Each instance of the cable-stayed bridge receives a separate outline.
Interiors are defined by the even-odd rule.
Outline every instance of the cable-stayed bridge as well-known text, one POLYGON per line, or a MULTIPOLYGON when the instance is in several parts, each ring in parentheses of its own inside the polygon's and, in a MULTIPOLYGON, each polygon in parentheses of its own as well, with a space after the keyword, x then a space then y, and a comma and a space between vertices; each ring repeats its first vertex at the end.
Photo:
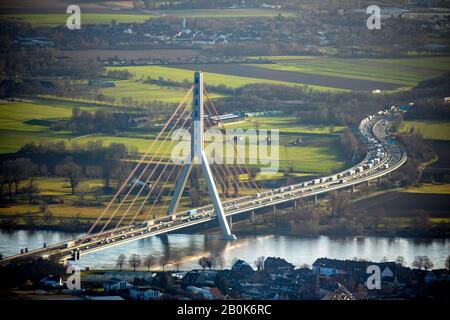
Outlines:
MULTIPOLYGON (((247 166, 238 166, 236 162, 227 165, 210 163, 205 152, 204 135, 205 129, 215 127, 210 118, 220 119, 218 112, 203 86, 203 74, 197 71, 194 75, 194 84, 164 125, 158 134, 86 234, 79 238, 33 250, 22 250, 21 254, 4 258, 0 264, 5 264, 25 258, 37 258, 52 259, 60 261, 80 259, 82 255, 151 236, 163 234, 214 220, 218 221, 225 240, 234 240, 229 223, 233 215, 248 214, 253 217, 256 210, 271 207, 275 210, 278 204, 291 203, 295 207, 299 199, 312 197, 316 203, 318 195, 344 188, 353 188, 357 185, 387 175, 405 163, 407 156, 403 149, 387 136, 387 125, 396 117, 395 109, 384 110, 362 120, 359 126, 358 136, 367 148, 366 156, 362 161, 351 168, 328 176, 271 190, 263 190, 256 182, 247 166), (200 166, 202 176, 206 183, 206 188, 212 204, 179 212, 177 210, 184 189, 195 165, 200 166), (163 155, 172 136, 178 129, 185 129, 191 134, 190 143, 190 151, 182 165, 174 165, 163 155), (151 219, 157 205, 161 207, 167 206, 167 216, 151 219), (169 203, 163 199, 163 192, 168 189, 174 189, 169 203), (237 190, 245 190, 244 195, 236 196, 237 190), (230 197, 229 188, 235 189, 235 195, 230 197), (187 103, 188 96, 192 96, 192 103, 187 103)), ((236 160, 239 156, 235 143, 232 143, 236 160)), ((225 131, 225 125, 219 121, 218 127, 225 131)))

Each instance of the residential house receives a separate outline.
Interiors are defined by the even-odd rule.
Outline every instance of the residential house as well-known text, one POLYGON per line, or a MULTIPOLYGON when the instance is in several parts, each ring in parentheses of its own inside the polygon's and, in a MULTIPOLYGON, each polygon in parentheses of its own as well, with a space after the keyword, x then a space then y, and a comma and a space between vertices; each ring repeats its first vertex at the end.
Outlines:
POLYGON ((268 273, 284 273, 291 272, 294 270, 295 266, 284 259, 276 257, 269 257, 265 259, 264 264, 264 271, 268 273))
POLYGON ((217 272, 212 270, 193 270, 189 272, 183 277, 183 285, 186 286, 191 285, 200 287, 205 286, 210 286, 214 285, 214 280, 216 276, 217 272))
POLYGON ((132 285, 126 281, 121 279, 113 278, 104 283, 103 286, 105 292, 114 292, 122 290, 126 290, 130 288, 132 285))
POLYGON ((236 261, 231 270, 236 273, 243 275, 249 275, 253 274, 254 270, 253 269, 248 263, 240 259, 236 261))
POLYGON ((338 283, 338 288, 334 291, 332 293, 328 294, 321 299, 323 300, 356 300, 352 293, 346 288, 341 284, 338 283))
POLYGON ((134 300, 159 300, 163 298, 164 296, 163 292, 157 289, 147 286, 133 286, 129 288, 129 297, 134 300))

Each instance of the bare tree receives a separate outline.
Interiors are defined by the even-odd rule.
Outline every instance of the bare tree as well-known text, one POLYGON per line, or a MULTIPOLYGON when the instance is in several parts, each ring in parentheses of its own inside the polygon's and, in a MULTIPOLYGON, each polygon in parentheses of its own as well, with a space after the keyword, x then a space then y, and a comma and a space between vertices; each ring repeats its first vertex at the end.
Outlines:
POLYGON ((147 267, 147 271, 150 271, 150 268, 154 260, 153 256, 151 255, 147 255, 144 259, 143 264, 147 267))
POLYGON ((412 262, 412 267, 418 269, 422 269, 423 267, 423 256, 416 256, 414 259, 413 264, 412 262))
POLYGON ((180 260, 178 258, 174 263, 177 272, 180 271, 180 268, 182 264, 180 260))
POLYGON ((201 257, 198 262, 198 263, 204 271, 208 265, 208 258, 204 256, 205 257, 201 257))
POLYGON ((133 271, 136 271, 136 267, 137 269, 141 264, 141 259, 140 255, 136 254, 132 254, 132 256, 130 257, 128 262, 129 266, 133 268, 133 271))
POLYGON ((342 192, 334 192, 332 193, 331 194, 330 203, 333 217, 340 217, 344 216, 347 212, 349 208, 350 204, 350 197, 342 192))
POLYGON ((231 261, 231 268, 235 265, 238 260, 235 256, 231 261))
POLYGON ((433 263, 428 256, 424 255, 426 256, 416 256, 412 264, 413 268, 419 269, 423 269, 427 270, 433 268, 434 264, 433 263))
POLYGON ((116 266, 120 268, 120 271, 122 271, 126 260, 126 256, 124 254, 120 254, 120 255, 117 260, 116 262, 116 266))
POLYGON ((211 255, 207 256, 207 267, 211 270, 213 267, 214 269, 217 263, 216 258, 216 256, 215 255, 211 255))
POLYGON ((165 272, 165 268, 168 263, 168 261, 167 257, 161 257, 159 261, 161 267, 163 272, 165 272))
POLYGON ((80 181, 82 171, 80 166, 79 166, 74 162, 73 161, 71 157, 67 157, 64 162, 64 163, 56 166, 55 171, 57 175, 63 176, 67 178, 70 184, 72 192, 72 194, 75 194, 75 189, 78 185, 80 181))
POLYGON ((217 266, 221 269, 219 270, 223 270, 225 264, 225 260, 223 256, 224 255, 222 255, 218 253, 218 254, 215 255, 215 259, 217 266))
POLYGON ((265 257, 263 256, 258 257, 255 261, 255 265, 258 271, 264 271, 264 265, 265 257))
POLYGON ((434 264, 428 256, 423 256, 423 268, 426 270, 432 269, 434 265, 434 264))
POLYGON ((400 256, 398 256, 395 261, 396 263, 397 264, 401 266, 402 266, 406 263, 404 257, 400 256))

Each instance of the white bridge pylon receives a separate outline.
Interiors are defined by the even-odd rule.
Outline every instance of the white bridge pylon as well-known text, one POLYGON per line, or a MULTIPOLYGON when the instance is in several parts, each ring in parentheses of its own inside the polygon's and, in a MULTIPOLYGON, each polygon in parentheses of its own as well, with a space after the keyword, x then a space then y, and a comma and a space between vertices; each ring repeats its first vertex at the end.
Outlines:
POLYGON ((175 191, 167 211, 168 215, 176 213, 177 208, 191 171, 194 164, 200 164, 202 174, 206 182, 209 194, 211 198, 215 213, 225 240, 235 240, 236 236, 232 234, 221 203, 216 186, 204 149, 204 142, 203 138, 204 134, 203 84, 203 73, 197 70, 194 74, 194 82, 192 110, 192 119, 193 123, 191 135, 191 148, 190 153, 187 157, 181 173, 176 185, 175 191))

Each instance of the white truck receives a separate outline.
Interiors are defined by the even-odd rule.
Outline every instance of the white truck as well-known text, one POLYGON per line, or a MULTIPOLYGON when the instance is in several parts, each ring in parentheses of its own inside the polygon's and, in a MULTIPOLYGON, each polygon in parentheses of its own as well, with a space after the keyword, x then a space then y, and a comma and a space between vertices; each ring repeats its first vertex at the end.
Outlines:
POLYGON ((75 245, 75 241, 69 241, 65 243, 64 247, 66 248, 70 248, 74 246, 75 245))

